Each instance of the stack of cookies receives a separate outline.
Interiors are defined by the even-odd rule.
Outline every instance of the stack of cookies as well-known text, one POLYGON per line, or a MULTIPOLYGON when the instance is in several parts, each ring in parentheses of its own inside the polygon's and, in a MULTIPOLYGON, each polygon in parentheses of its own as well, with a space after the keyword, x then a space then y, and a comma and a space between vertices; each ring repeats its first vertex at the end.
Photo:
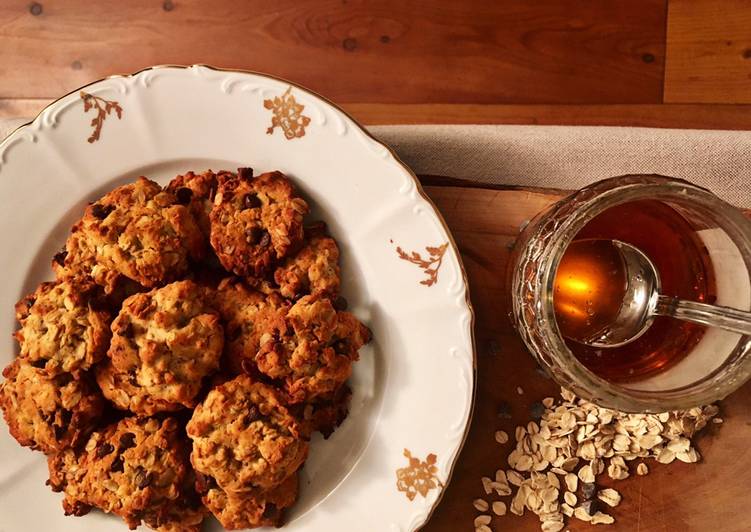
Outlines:
POLYGON ((255 176, 249 167, 236 172, 187 173, 176 177, 165 189, 144 177, 114 190, 88 206, 52 265, 57 279, 43 284, 16 305, 20 354, 4 371, 0 392, 0 407, 16 441, 48 455, 51 489, 64 492, 65 515, 83 515, 95 508, 121 516, 132 529, 142 523, 162 532, 198 531, 205 516, 212 513, 228 530, 282 524, 284 510, 296 501, 299 471, 307 457, 310 438, 317 431, 328 437, 346 416, 351 393, 346 384, 361 347, 370 340, 370 331, 346 310, 347 302, 340 295, 339 249, 321 221, 305 226, 308 205, 285 176, 278 171, 255 176))

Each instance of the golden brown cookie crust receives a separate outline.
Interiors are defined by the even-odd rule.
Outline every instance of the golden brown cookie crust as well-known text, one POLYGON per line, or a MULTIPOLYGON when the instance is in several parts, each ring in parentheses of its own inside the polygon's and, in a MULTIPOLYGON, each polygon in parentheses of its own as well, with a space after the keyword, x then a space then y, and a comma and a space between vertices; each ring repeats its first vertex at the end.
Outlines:
POLYGON ((50 453, 76 445, 90 433, 102 412, 104 402, 95 386, 89 383, 88 378, 73 379, 72 375, 65 373, 51 376, 44 369, 36 368, 23 359, 17 359, 4 369, 3 374, 5 381, 0 384, 0 405, 11 434, 20 444, 45 453, 50 453))
POLYGON ((219 179, 229 179, 232 174, 223 170, 216 173, 210 170, 198 174, 191 171, 177 176, 169 183, 165 189, 175 195, 178 203, 187 206, 205 237, 208 241, 210 230, 210 222, 209 217, 213 204, 214 198, 218 188, 219 179))
POLYGON ((298 475, 295 473, 283 481, 280 485, 269 490, 250 489, 239 492, 227 492, 216 486, 207 489, 202 498, 204 504, 219 521, 225 529, 232 530, 263 527, 279 527, 283 525, 284 509, 293 505, 297 497, 298 489, 298 475))
POLYGON ((329 299, 320 295, 312 295, 301 298, 287 311, 282 328, 273 328, 265 332, 261 339, 261 347, 256 358, 258 370, 274 379, 282 379, 291 402, 296 403, 313 400, 331 393, 338 389, 350 376, 352 363, 359 359, 358 350, 370 340, 370 331, 348 312, 337 312, 329 299))
POLYGON ((299 197, 290 181, 280 172, 270 172, 251 178, 247 169, 239 169, 239 175, 221 179, 210 216, 211 226, 211 244, 223 266, 228 270, 240 276, 261 276, 269 270, 276 261, 286 256, 299 246, 303 238, 303 217, 309 210, 307 203, 299 197))
POLYGON ((129 417, 98 432, 93 433, 82 450, 77 451, 70 449, 51 456, 48 461, 50 477, 49 483, 54 491, 64 491, 63 507, 66 515, 85 515, 93 507, 120 516, 133 529, 143 521, 152 528, 164 530, 181 530, 198 532, 205 512, 191 486, 192 475, 188 460, 189 447, 178 422, 172 418, 162 419, 129 417))
POLYGON ((278 391, 264 383, 254 382, 248 375, 241 375, 209 391, 205 400, 197 406, 187 427, 188 436, 193 440, 191 462, 198 473, 214 479, 219 487, 226 491, 240 491, 254 487, 264 489, 273 488, 295 472, 302 464, 307 456, 308 442, 302 439, 298 422, 287 410, 278 391))
POLYGON ((194 406, 204 378, 218 369, 223 345, 223 330, 217 313, 207 305, 202 296, 203 290, 192 281, 178 281, 161 288, 127 298, 120 313, 112 324, 113 337, 108 353, 109 360, 97 367, 97 380, 105 396, 119 408, 145 415, 194 406))
POLYGON ((295 299, 308 294, 325 294, 331 297, 338 297, 340 284, 339 255, 339 249, 334 239, 326 236, 314 236, 305 242, 303 246, 296 255, 289 257, 274 273, 275 282, 279 285, 281 294, 286 298, 295 299))
POLYGON ((158 184, 141 176, 135 183, 119 187, 87 207, 79 229, 84 249, 95 249, 95 262, 104 270, 117 272, 147 287, 153 287, 183 276, 188 271, 189 259, 197 260, 204 256, 205 242, 195 221, 187 208, 177 203, 177 199, 172 193, 162 190, 158 184))
POLYGON ((275 292, 264 294, 250 287, 240 279, 234 277, 223 279, 219 284, 212 297, 214 307, 219 311, 225 330, 225 340, 224 353, 227 367, 233 374, 247 373, 252 375, 257 371, 255 367, 255 357, 259 349, 261 335, 283 316, 289 304, 275 292))
POLYGON ((82 279, 56 282, 46 282, 39 285, 36 290, 17 303, 16 315, 21 327, 14 335, 20 345, 20 356, 27 359, 35 365, 41 363, 50 376, 65 372, 74 373, 87 370, 103 358, 109 345, 110 335, 109 324, 111 315, 103 309, 95 284, 82 279))

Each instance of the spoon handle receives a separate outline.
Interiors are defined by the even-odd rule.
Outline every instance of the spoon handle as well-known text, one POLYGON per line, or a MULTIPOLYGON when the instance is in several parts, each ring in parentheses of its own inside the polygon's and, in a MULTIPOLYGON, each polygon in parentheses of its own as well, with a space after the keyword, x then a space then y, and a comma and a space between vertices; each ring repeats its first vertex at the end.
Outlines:
POLYGON ((751 312, 738 310, 732 308, 682 300, 672 297, 661 295, 658 298, 654 314, 673 317, 681 320, 719 328, 744 335, 751 335, 751 312))

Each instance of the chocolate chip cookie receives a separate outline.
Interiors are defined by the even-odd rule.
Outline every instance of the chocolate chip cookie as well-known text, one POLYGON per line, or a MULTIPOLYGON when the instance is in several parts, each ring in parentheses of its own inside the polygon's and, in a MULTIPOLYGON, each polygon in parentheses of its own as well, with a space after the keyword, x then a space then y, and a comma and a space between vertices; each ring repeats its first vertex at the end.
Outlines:
POLYGON ((330 394, 339 388, 350 376, 352 363, 359 359, 358 350, 370 340, 370 331, 348 312, 337 312, 329 299, 321 295, 309 295, 301 298, 288 310, 280 328, 277 322, 262 335, 260 348, 256 358, 258 369, 267 376, 284 381, 286 390, 292 403, 307 401, 330 394))
POLYGON ((159 419, 129 417, 92 434, 82 450, 69 449, 51 456, 48 461, 50 477, 48 482, 54 491, 64 491, 63 507, 66 515, 83 516, 93 507, 121 516, 132 530, 143 522, 152 528, 166 532, 171 531, 198 532, 206 512, 194 490, 194 478, 189 463, 189 445, 178 422, 172 418, 159 419))
POLYGON ((248 375, 241 375, 211 390, 204 401, 197 406, 187 427, 188 436, 193 440, 191 461, 196 471, 227 492, 243 491, 251 488, 270 489, 277 486, 294 473, 304 463, 308 450, 308 442, 302 439, 298 422, 287 410, 278 391, 270 386, 253 380, 248 375))
POLYGON ((48 453, 76 445, 90 433, 102 412, 104 402, 95 385, 90 384, 87 378, 73 379, 71 374, 65 373, 52 376, 44 369, 34 367, 26 359, 17 359, 4 369, 3 374, 6 380, 0 384, 0 405, 12 436, 22 445, 48 453))
POLYGON ((283 523, 284 509, 290 507, 296 501, 298 490, 298 474, 293 474, 285 480, 278 486, 268 490, 252 488, 237 492, 227 492, 213 483, 210 489, 204 482, 205 490, 202 499, 206 506, 220 522, 225 529, 231 530, 251 528, 266 526, 281 527, 283 523))
POLYGON ((334 239, 323 235, 310 237, 295 255, 290 257, 274 271, 274 278, 280 289, 281 294, 290 299, 295 299, 308 294, 326 294, 332 297, 338 296, 340 283, 339 258, 339 249, 334 239))
POLYGON ((38 367, 42 367, 52 376, 63 372, 74 373, 87 370, 104 357, 110 341, 110 314, 103 308, 98 288, 92 281, 80 280, 44 282, 33 292, 16 304, 16 317, 21 327, 14 335, 20 345, 20 356, 38 367))
POLYGON ((260 346, 260 338, 263 331, 271 328, 274 321, 281 319, 289 305, 277 293, 271 292, 265 294, 251 288, 239 278, 226 278, 221 281, 212 297, 213 304, 220 314, 225 328, 225 340, 224 351, 227 368, 235 374, 244 372, 252 375, 257 371, 255 367, 255 357, 260 346))
POLYGON ((125 300, 122 309, 112 325, 112 340, 108 353, 109 360, 97 368, 97 380, 105 396, 119 408, 145 415, 194 406, 203 379, 218 368, 223 345, 223 331, 218 314, 205 303, 202 289, 192 281, 179 281, 160 288, 132 296, 125 300))
MULTIPOLYGON (((198 260, 204 255, 205 241, 188 208, 180 204, 174 194, 162 190, 158 184, 141 176, 135 183, 119 187, 87 207, 79 231, 84 242, 83 247, 94 250, 96 264, 103 270, 117 272, 147 287, 153 287, 181 277, 187 272, 190 259, 198 260)), ((79 243, 74 246, 65 246, 73 248, 83 246, 79 243)))
POLYGON ((251 169, 240 168, 237 176, 221 179, 210 216, 210 242, 222 265, 228 270, 240 276, 262 276, 278 261, 296 249, 303 239, 303 217, 309 210, 307 203, 299 196, 290 181, 280 172, 272 172, 253 177, 251 169))

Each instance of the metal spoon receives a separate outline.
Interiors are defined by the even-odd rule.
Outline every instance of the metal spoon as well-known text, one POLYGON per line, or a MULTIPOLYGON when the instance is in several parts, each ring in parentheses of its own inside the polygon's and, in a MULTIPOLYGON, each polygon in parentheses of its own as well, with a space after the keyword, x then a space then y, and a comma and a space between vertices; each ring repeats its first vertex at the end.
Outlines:
POLYGON ((623 303, 613 323, 604 331, 598 333, 596 337, 580 340, 582 343, 596 347, 618 347, 637 339, 649 329, 655 316, 667 316, 686 321, 723 329, 744 335, 751 335, 751 312, 696 302, 682 300, 660 294, 661 284, 659 273, 649 258, 639 249, 622 241, 612 240, 613 244, 619 251, 623 260, 627 283, 623 303))

